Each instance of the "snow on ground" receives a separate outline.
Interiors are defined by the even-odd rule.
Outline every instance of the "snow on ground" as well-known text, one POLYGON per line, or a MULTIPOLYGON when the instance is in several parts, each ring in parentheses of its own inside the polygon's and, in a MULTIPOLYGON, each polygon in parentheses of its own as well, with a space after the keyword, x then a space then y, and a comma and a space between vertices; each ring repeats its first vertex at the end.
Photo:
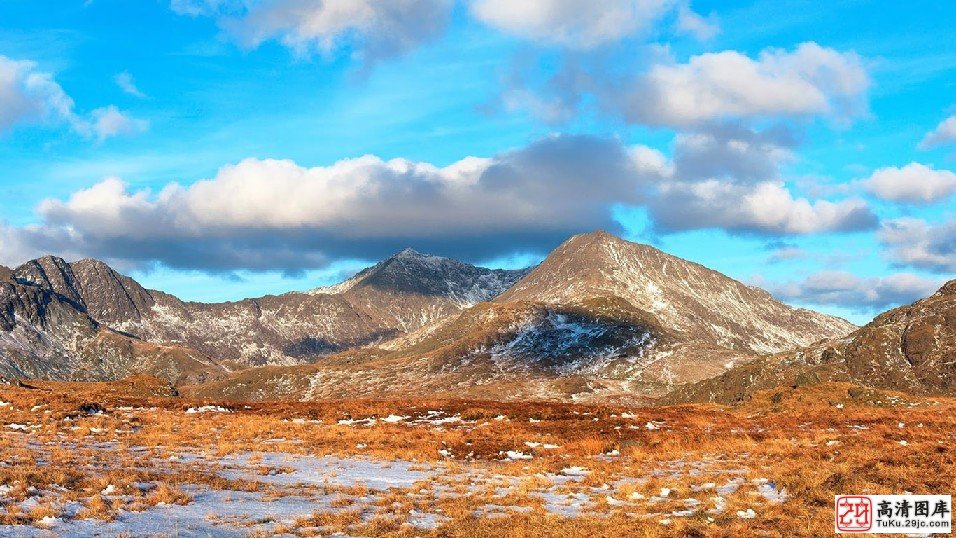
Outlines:
POLYGON ((283 486, 304 485, 325 485, 349 487, 360 486, 379 491, 395 488, 410 488, 417 482, 436 475, 431 466, 400 460, 384 462, 363 458, 343 458, 331 456, 319 457, 267 452, 225 456, 216 462, 226 468, 218 473, 225 478, 232 480, 242 479, 259 481, 267 484, 283 486), (283 469, 281 474, 259 475, 255 469, 263 466, 283 469), (255 463, 249 462, 252 456, 257 457, 255 463), (425 470, 417 470, 412 467, 417 467, 425 470))
MULTIPOLYGON (((88 450, 104 457, 127 449, 141 464, 161 473, 188 470, 226 480, 228 485, 210 486, 220 482, 186 483, 182 489, 192 499, 184 505, 155 505, 138 512, 121 509, 114 521, 77 518, 85 504, 77 501, 56 502, 58 491, 31 491, 28 498, 18 504, 23 511, 51 502, 60 508, 59 514, 37 520, 33 526, 0 526, 0 536, 108 536, 113 535, 148 536, 160 531, 179 536, 225 537, 274 534, 272 530, 318 514, 340 511, 343 499, 365 519, 381 514, 380 501, 395 493, 421 501, 411 512, 402 512, 404 524, 423 531, 436 528, 448 519, 430 500, 462 498, 492 493, 470 508, 476 516, 494 518, 535 509, 526 503, 538 503, 549 513, 563 517, 600 514, 612 509, 670 520, 703 513, 715 514, 727 511, 727 498, 739 491, 754 498, 757 511, 764 503, 785 503, 789 495, 768 478, 746 479, 748 469, 697 461, 660 462, 655 468, 632 469, 630 476, 616 476, 607 483, 591 482, 606 462, 618 460, 616 449, 592 457, 593 465, 572 465, 572 460, 545 470, 514 474, 515 467, 543 461, 560 446, 539 440, 516 441, 514 449, 501 452, 499 461, 467 461, 442 448, 446 461, 431 462, 283 452, 267 449, 221 455, 195 448, 159 451, 86 436, 86 440, 65 442, 59 447, 88 450), (647 484, 649 480, 682 476, 695 478, 688 499, 665 488, 644 489, 644 494, 623 487, 647 484), (254 490, 231 484, 255 484, 254 490)), ((347 426, 364 429, 378 423, 400 428, 482 427, 482 423, 438 410, 421 413, 344 418, 325 427, 347 426)), ((21 440, 36 435, 30 424, 9 423, 0 434, 21 440)), ((124 489, 109 483, 96 487, 99 495, 110 498, 124 496, 124 489)), ((636 420, 634 425, 643 430, 670 429, 663 421, 636 420)), ((231 412, 225 407, 205 406, 186 409, 187 414, 231 412)), ((109 470, 114 458, 90 457, 98 469, 109 470)), ((737 516, 752 519, 756 510, 743 506, 737 516)), ((298 417, 287 422, 304 425, 322 422, 298 417)), ((0 485, 0 505, 11 490, 0 485)), ((501 414, 490 421, 508 421, 513 419, 501 414)), ((44 448, 32 443, 41 461, 44 448)), ((637 415, 621 413, 621 419, 638 419, 637 415)), ((284 439, 267 439, 265 443, 289 442, 284 439)), ((142 487, 155 487, 156 483, 143 483, 142 487)))
MULTIPOLYGON (((254 530, 268 531, 277 523, 291 524, 296 518, 308 516, 318 509, 328 508, 328 502, 321 499, 291 496, 272 498, 260 493, 211 490, 206 489, 192 491, 193 501, 184 506, 176 505, 157 506, 142 512, 122 512, 116 520, 106 523, 95 519, 53 519, 44 526, 59 536, 82 537, 126 535, 131 536, 152 536, 162 532, 181 537, 207 537, 226 538, 247 536, 254 530)), ((51 532, 24 526, 0 526, 0 536, 49 537, 51 532)))

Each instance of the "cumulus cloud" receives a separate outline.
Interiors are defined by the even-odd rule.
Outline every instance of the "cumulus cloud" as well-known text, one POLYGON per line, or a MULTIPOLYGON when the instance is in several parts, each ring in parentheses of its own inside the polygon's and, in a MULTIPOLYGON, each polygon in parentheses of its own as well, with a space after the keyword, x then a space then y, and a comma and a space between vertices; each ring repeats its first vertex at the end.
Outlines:
POLYGON ((34 123, 65 124, 81 135, 102 140, 115 135, 139 132, 146 128, 146 122, 132 118, 112 105, 94 110, 87 117, 76 113, 74 101, 55 80, 52 74, 40 71, 34 62, 10 59, 0 54, 0 133, 18 125, 34 123))
POLYGON ((160 260, 172 266, 211 269, 295 269, 322 266, 332 259, 351 256, 380 257, 409 245, 469 259, 485 258, 512 249, 550 248, 573 232, 599 228, 618 229, 611 216, 611 205, 639 203, 650 165, 636 159, 619 140, 577 136, 554 136, 492 158, 469 157, 445 167, 399 159, 387 161, 371 156, 344 160, 325 167, 304 168, 291 161, 249 159, 221 169, 215 177, 184 187, 173 183, 157 193, 131 190, 119 179, 109 178, 64 200, 46 200, 38 209, 47 230, 71 230, 74 241, 95 256, 139 260, 160 260))
POLYGON ((648 206, 656 229, 665 232, 672 232, 703 228, 718 228, 737 233, 764 235, 810 234, 825 232, 850 232, 868 230, 877 227, 878 219, 863 200, 851 199, 835 202, 794 197, 781 181, 768 181, 747 185, 736 184, 714 180, 696 182, 675 182, 664 184, 648 206))
POLYGON ((65 199, 47 199, 37 208, 41 223, 28 229, 7 229, 20 244, 49 252, 73 251, 123 264, 162 262, 172 267, 222 271, 242 268, 296 270, 319 267, 341 258, 380 258, 407 246, 469 260, 487 259, 517 251, 545 251, 574 233, 601 228, 620 231, 612 210, 615 206, 645 207, 662 231, 722 227, 732 232, 773 235, 855 230, 868 215, 865 205, 794 199, 781 183, 730 184, 717 181, 683 182, 676 178, 677 168, 662 152, 643 146, 628 147, 618 139, 579 135, 555 135, 488 158, 468 157, 444 167, 401 159, 385 160, 369 155, 309 169, 287 160, 248 159, 220 169, 214 177, 187 185, 171 184, 157 192, 131 189, 119 178, 108 178, 65 199))
POLYGON ((256 47, 266 41, 275 40, 300 54, 307 54, 314 51, 326 56, 332 56, 343 52, 370 60, 404 53, 441 36, 449 23, 453 0, 245 0, 173 0, 170 7, 179 14, 194 16, 216 16, 224 29, 244 46, 256 47))
POLYGON ((956 220, 951 220, 941 224, 933 225, 921 219, 908 217, 892 220, 884 223, 878 235, 881 242, 887 250, 887 255, 892 262, 900 266, 910 266, 940 273, 956 273, 956 220))
POLYGON ((883 277, 864 278, 843 271, 824 271, 809 276, 801 281, 767 286, 774 295, 782 300, 815 305, 830 305, 850 308, 859 312, 871 312, 910 303, 932 294, 946 282, 942 278, 928 278, 908 273, 893 274, 883 277))
POLYGON ((928 133, 922 140, 919 145, 919 149, 930 149, 939 146, 951 143, 956 142, 956 114, 945 119, 932 131, 928 133))
POLYGON ((616 87, 605 89, 601 98, 605 107, 622 114, 625 119, 633 123, 668 126, 689 126, 732 118, 830 116, 843 122, 867 113, 866 94, 870 81, 859 56, 851 52, 841 52, 810 42, 799 45, 795 50, 766 49, 755 60, 734 50, 692 56, 687 63, 658 64, 636 77, 623 88, 616 87))
POLYGON ((674 147, 674 155, 666 182, 662 181, 646 203, 655 229, 664 233, 704 228, 718 228, 734 233, 764 235, 810 234, 824 232, 848 232, 874 229, 878 219, 863 200, 848 199, 835 202, 794 197, 781 177, 779 166, 793 159, 792 149, 797 143, 795 137, 787 128, 773 127, 760 131, 735 123, 711 124, 676 136, 674 147))
POLYGON ((793 148, 797 145, 796 136, 787 128, 780 126, 758 131, 732 122, 707 126, 677 134, 674 146, 674 163, 682 181, 720 178, 738 182, 753 182, 777 178, 781 164, 794 160, 793 148))
POLYGON ((503 31, 526 39, 573 48, 585 49, 619 41, 631 35, 645 32, 666 15, 678 8, 678 29, 702 37, 709 37, 716 33, 716 23, 699 16, 686 5, 670 0, 594 0, 585 6, 574 0, 529 0, 518 2, 507 0, 474 0, 471 5, 471 12, 478 20, 503 31))
POLYGON ((937 170, 932 167, 914 162, 901 168, 897 167, 888 167, 879 169, 863 182, 867 189, 883 199, 899 202, 904 202, 916 204, 924 204, 942 201, 950 197, 956 190, 956 173, 946 170, 937 170))
POLYGON ((145 98, 146 96, 136 85, 132 76, 129 72, 125 71, 115 75, 114 80, 119 87, 124 93, 140 98, 145 98))
POLYGON ((78 259, 88 255, 88 251, 73 231, 67 228, 54 228, 37 225, 31 225, 19 227, 0 221, 0 264, 12 267, 31 259, 54 253, 65 258, 78 259))

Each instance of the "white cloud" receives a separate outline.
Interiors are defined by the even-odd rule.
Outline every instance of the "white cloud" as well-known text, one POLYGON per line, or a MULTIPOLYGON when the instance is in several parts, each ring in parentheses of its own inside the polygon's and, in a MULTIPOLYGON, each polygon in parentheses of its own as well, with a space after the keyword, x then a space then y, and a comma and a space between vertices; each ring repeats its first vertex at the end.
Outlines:
POLYGON ((767 286, 774 295, 783 300, 816 305, 832 305, 850 308, 862 312, 867 312, 884 309, 910 303, 918 299, 931 295, 946 282, 942 278, 928 278, 908 273, 893 274, 883 277, 864 278, 842 271, 824 271, 809 276, 802 281, 767 286))
POLYGON ((720 228, 731 232, 773 235, 797 235, 827 232, 846 232, 873 229, 877 223, 877 218, 862 200, 852 199, 835 202, 823 200, 811 201, 805 198, 795 198, 781 182, 769 181, 746 185, 735 184, 716 180, 695 182, 675 182, 662 185, 659 194, 648 203, 655 226, 662 231, 676 231, 705 228, 720 228))
POLYGON ((116 106, 111 105, 106 107, 93 110, 90 115, 90 121, 89 125, 97 140, 101 141, 114 136, 135 134, 146 131, 149 126, 148 121, 134 118, 119 110, 116 106))
POLYGON ((881 242, 887 249, 888 258, 897 265, 914 267, 940 273, 956 273, 956 219, 937 225, 933 225, 921 219, 906 217, 885 222, 878 235, 881 242))
POLYGON ((686 3, 679 7, 676 25, 677 30, 681 32, 693 35, 702 41, 710 40, 718 34, 720 29, 715 16, 704 17, 693 11, 686 3))
POLYGON ((872 192, 881 198, 894 201, 920 204, 938 202, 949 197, 956 192, 956 173, 946 170, 937 170, 929 166, 914 162, 901 168, 897 167, 889 167, 878 169, 868 178, 863 181, 864 185, 872 192))
POLYGON ((870 82, 860 58, 853 52, 844 53, 810 42, 801 44, 792 52, 776 49, 766 49, 755 60, 736 51, 725 51, 694 56, 685 64, 659 64, 634 79, 623 92, 617 87, 606 89, 601 97, 607 108, 619 111, 629 122, 656 125, 686 126, 732 118, 829 116, 844 121, 867 113, 866 95, 870 82))
POLYGON ((65 124, 78 133, 87 137, 94 137, 101 141, 106 138, 121 134, 130 134, 144 130, 147 125, 146 121, 133 119, 112 105, 94 110, 86 117, 77 114, 74 109, 75 105, 73 100, 54 79, 52 74, 40 71, 34 62, 13 60, 0 54, 0 132, 11 129, 17 125, 34 123, 65 124))
POLYGON ((552 247, 572 233, 597 229, 621 229, 612 212, 615 206, 645 207, 660 231, 717 227, 736 233, 779 235, 853 230, 870 225, 871 214, 865 204, 852 200, 836 203, 793 198, 781 182, 734 183, 720 180, 681 182, 678 167, 657 150, 642 146, 626 147, 619 139, 579 135, 555 135, 489 158, 468 157, 445 167, 402 159, 384 160, 370 155, 309 168, 287 160, 249 159, 222 168, 214 177, 188 185, 170 184, 158 192, 131 189, 119 178, 108 178, 65 199, 47 199, 37 208, 42 224, 8 231, 20 235, 21 244, 52 252, 69 250, 127 265, 160 261, 174 267, 209 270, 258 269, 296 270, 323 266, 339 258, 378 258, 407 246, 472 260, 488 259, 514 251, 539 252, 552 247))
POLYGON ((126 71, 114 75, 114 80, 123 92, 138 98, 145 98, 146 96, 136 85, 131 74, 126 71))
POLYGON ((320 266, 343 256, 379 257, 409 245, 470 259, 486 259, 514 248, 532 250, 552 247, 571 233, 601 228, 618 229, 610 210, 616 203, 637 204, 658 173, 653 161, 638 160, 619 140, 580 136, 553 136, 491 158, 468 157, 445 167, 399 159, 386 161, 372 155, 343 160, 328 166, 305 168, 291 161, 248 159, 221 169, 215 177, 185 186, 172 183, 157 193, 131 190, 118 178, 108 178, 63 200, 47 199, 39 207, 44 244, 54 244, 66 229, 74 235, 63 247, 75 247, 88 255, 128 261, 161 260, 174 267, 210 269, 297 269, 320 266))
POLYGON ((14 267, 27 260, 53 253, 72 259, 82 258, 85 252, 84 246, 74 232, 66 227, 52 228, 35 225, 16 227, 0 221, 0 264, 14 267))
POLYGON ((342 52, 369 60, 404 53, 441 36, 449 23, 454 0, 272 0, 268 1, 210 0, 172 0, 171 7, 176 13, 193 16, 216 16, 224 29, 242 44, 249 47, 256 47, 266 41, 275 40, 302 55, 315 51, 330 57, 342 52))
POLYGON ((922 140, 919 145, 919 149, 928 149, 950 143, 956 142, 956 114, 945 119, 932 131, 928 133, 922 140))
POLYGON ((768 255, 767 260, 768 263, 776 263, 786 261, 801 259, 806 259, 809 255, 805 250, 795 246, 784 246, 774 250, 768 255))
MULTIPOLYGON (((593 0, 586 5, 576 0, 474 0, 471 5, 471 11, 476 18, 489 25, 522 38, 575 48, 590 48, 618 41, 628 36, 647 30, 677 6, 677 2, 670 0, 593 0)), ((693 20, 686 14, 682 30, 707 33, 699 21, 693 20)))
POLYGON ((532 146, 491 159, 469 157, 441 169, 431 164, 400 159, 385 161, 373 156, 343 160, 327 167, 304 168, 291 161, 249 159, 222 168, 215 177, 186 187, 170 185, 153 198, 145 192, 129 192, 115 177, 72 195, 68 201, 48 200, 41 205, 41 214, 51 221, 69 223, 78 231, 125 236, 152 235, 158 219, 172 233, 190 235, 215 230, 252 228, 269 229, 304 228, 332 231, 351 238, 394 236, 451 235, 501 229, 572 227, 605 222, 605 209, 616 201, 636 201, 638 181, 624 148, 615 142, 568 138, 548 138, 532 146), (600 173, 585 192, 576 192, 583 171, 600 173), (613 159, 606 164, 595 161, 601 156, 613 159), (558 155, 562 149, 572 153, 558 155))
POLYGON ((0 55, 0 131, 9 129, 18 124, 41 121, 58 122, 66 122, 75 126, 82 122, 73 112, 74 102, 55 81, 51 74, 39 71, 34 62, 13 59, 0 55))
POLYGON ((835 202, 795 197, 785 185, 779 169, 780 165, 794 159, 791 148, 797 144, 794 136, 787 128, 771 127, 759 131, 734 123, 710 125, 676 135, 673 160, 654 192, 646 202, 654 227, 663 232, 708 228, 722 229, 732 233, 763 235, 799 235, 829 232, 845 232, 872 229, 877 226, 877 219, 865 202, 859 199, 848 199, 835 202))

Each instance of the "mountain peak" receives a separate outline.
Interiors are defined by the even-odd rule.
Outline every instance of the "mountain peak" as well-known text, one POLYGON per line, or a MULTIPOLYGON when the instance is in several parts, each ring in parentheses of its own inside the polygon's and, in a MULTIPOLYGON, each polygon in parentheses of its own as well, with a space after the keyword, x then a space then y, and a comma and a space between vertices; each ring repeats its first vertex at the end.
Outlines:
POLYGON ((134 280, 119 273, 105 262, 90 257, 71 264, 77 283, 77 287, 85 301, 88 311, 99 320, 115 323, 139 319, 144 311, 155 303, 150 293, 134 280))
POLYGON ((70 265, 64 259, 51 255, 47 255, 27 262, 14 269, 13 278, 19 282, 31 284, 50 289, 77 305, 83 305, 83 300, 77 288, 75 276, 70 265))
POLYGON ((577 234, 568 239, 570 240, 579 239, 591 242, 623 241, 623 239, 604 230, 595 230, 595 231, 577 234))
POLYGON ((617 249, 623 249, 658 253, 664 256, 671 256, 650 245, 634 242, 623 238, 603 230, 585 233, 572 236, 556 248, 552 254, 568 255, 576 254, 586 258, 593 256, 597 249, 602 252, 611 252, 617 249))
POLYGON ((409 247, 378 263, 361 271, 347 280, 338 284, 313 290, 307 293, 313 295, 340 294, 344 293, 363 294, 381 292, 423 296, 446 297, 462 305, 468 305, 490 300, 506 290, 526 274, 529 270, 507 270, 482 268, 455 259, 421 253, 409 247))
POLYGON ((390 259, 401 258, 415 258, 428 257, 430 256, 420 253, 412 248, 408 247, 390 257, 390 259))
POLYGON ((111 271, 116 271, 108 264, 98 259, 94 258, 84 258, 70 264, 74 269, 80 266, 90 266, 107 269, 111 271))
POLYGON ((821 338, 842 336, 856 328, 844 320, 815 313, 802 313, 775 300, 766 292, 756 290, 720 273, 693 262, 670 255, 651 246, 631 242, 600 231, 575 236, 564 242, 528 275, 495 300, 499 303, 533 301, 555 304, 577 304, 594 297, 621 298, 640 310, 649 313, 664 326, 687 337, 730 349, 747 349, 759 353, 769 353, 811 343, 821 338))

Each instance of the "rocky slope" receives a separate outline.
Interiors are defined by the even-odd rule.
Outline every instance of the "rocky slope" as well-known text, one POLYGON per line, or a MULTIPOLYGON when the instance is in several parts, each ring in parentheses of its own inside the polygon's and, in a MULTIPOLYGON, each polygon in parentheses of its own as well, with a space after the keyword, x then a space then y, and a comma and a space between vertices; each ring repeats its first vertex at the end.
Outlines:
POLYGON ((868 386, 926 394, 956 394, 956 280, 952 280, 931 296, 881 314, 868 324, 844 338, 820 342, 802 349, 764 358, 760 362, 732 369, 715 378, 683 387, 668 396, 667 401, 711 401, 730 402, 748 398, 754 391, 782 385, 797 385, 829 380, 850 381, 868 386))
POLYGON ((572 236, 525 278, 495 300, 500 303, 527 300, 558 304, 578 301, 583 298, 606 296, 624 298, 636 308, 649 314, 681 340, 693 340, 719 347, 757 353, 771 353, 806 345, 821 339, 844 335, 857 327, 844 320, 805 309, 793 308, 776 300, 766 291, 746 285, 701 265, 667 254, 651 246, 629 242, 604 232, 572 236))
MULTIPOLYGON (((46 291, 93 333, 101 326, 145 342, 182 350, 188 355, 204 356, 231 368, 271 364, 301 364, 331 353, 381 342, 413 331, 428 323, 456 313, 480 301, 489 300, 506 289, 527 272, 484 269, 450 259, 421 254, 409 249, 365 270, 335 287, 225 303, 206 304, 182 301, 171 295, 144 288, 134 280, 118 273, 101 261, 88 259, 69 264, 58 258, 48 257, 26 263, 11 272, 19 287, 46 291)), ((43 338, 20 336, 18 346, 23 349, 42 347, 43 338)), ((75 358, 78 352, 76 345, 57 345, 58 354, 75 358)), ((64 329, 50 333, 50 339, 61 339, 78 331, 64 329)), ((28 375, 55 375, 39 366, 28 375)), ((176 379, 188 376, 177 369, 176 379)), ((119 346, 129 354, 130 346, 119 346)), ((183 368, 188 363, 176 360, 183 368)))
POLYGON ((179 383, 200 383, 224 376, 227 370, 196 351, 175 346, 150 344, 111 330, 90 316, 70 265, 58 258, 46 257, 26 263, 14 270, 0 271, 0 375, 7 377, 27 377, 66 380, 87 380, 116 379, 139 373, 147 373, 161 376, 179 383))
POLYGON ((739 364, 757 359, 762 354, 795 348, 824 338, 841 336, 856 328, 844 320, 784 305, 762 290, 754 289, 704 267, 599 231, 570 238, 510 289, 493 300, 444 319, 376 348, 335 355, 314 366, 244 373, 200 390, 205 395, 223 394, 233 397, 303 397, 308 398, 397 395, 410 390, 481 397, 577 399, 642 398, 658 396, 679 385, 713 377, 739 364))

